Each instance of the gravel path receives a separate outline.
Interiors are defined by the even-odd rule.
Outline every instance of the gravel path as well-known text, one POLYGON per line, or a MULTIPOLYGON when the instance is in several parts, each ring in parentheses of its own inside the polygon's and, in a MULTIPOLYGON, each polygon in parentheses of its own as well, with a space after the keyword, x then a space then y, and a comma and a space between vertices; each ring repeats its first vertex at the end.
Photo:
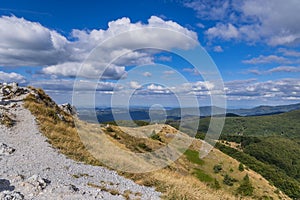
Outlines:
POLYGON ((152 188, 141 186, 136 184, 132 181, 120 176, 115 172, 102 167, 91 166, 76 162, 67 158, 54 149, 46 142, 46 138, 39 132, 35 119, 29 111, 22 106, 22 101, 16 103, 14 108, 8 105, 10 112, 16 116, 16 124, 11 128, 7 128, 0 124, 0 199, 54 199, 70 199, 74 200, 99 199, 103 199, 107 200, 114 199, 135 199, 150 200, 160 199, 160 194, 152 188))

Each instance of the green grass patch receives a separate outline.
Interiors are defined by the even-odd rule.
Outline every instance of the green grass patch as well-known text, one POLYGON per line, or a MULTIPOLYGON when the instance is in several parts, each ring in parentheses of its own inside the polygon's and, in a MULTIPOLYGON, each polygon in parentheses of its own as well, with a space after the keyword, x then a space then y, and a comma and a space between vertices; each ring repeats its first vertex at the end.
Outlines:
POLYGON ((196 164, 201 165, 205 164, 204 163, 204 161, 203 160, 199 158, 199 152, 194 150, 187 149, 184 154, 189 161, 196 164))
POLYGON ((193 175, 199 179, 200 181, 205 182, 213 182, 214 180, 214 178, 213 178, 209 175, 204 172, 203 170, 199 169, 194 169, 193 175))

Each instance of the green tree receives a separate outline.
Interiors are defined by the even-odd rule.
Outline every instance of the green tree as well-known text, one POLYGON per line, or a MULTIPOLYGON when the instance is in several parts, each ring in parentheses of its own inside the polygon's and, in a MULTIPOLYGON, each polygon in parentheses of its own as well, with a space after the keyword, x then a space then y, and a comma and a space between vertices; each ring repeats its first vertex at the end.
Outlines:
POLYGON ((253 195, 254 189, 254 188, 251 183, 248 174, 243 178, 243 179, 240 185, 237 189, 237 193, 245 196, 249 196, 253 195))
POLYGON ((240 169, 238 170, 242 172, 243 170, 244 172, 244 165, 241 163, 240 162, 238 169, 240 169))

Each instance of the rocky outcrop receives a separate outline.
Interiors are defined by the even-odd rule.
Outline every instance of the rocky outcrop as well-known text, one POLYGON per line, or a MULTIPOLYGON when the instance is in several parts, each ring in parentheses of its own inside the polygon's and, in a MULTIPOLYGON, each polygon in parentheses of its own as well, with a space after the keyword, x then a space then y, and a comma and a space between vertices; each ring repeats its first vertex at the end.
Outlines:
POLYGON ((29 93, 30 90, 28 88, 20 87, 19 86, 17 83, 13 82, 14 83, 0 83, 0 105, 6 105, 10 103, 12 98, 23 95, 29 93))
POLYGON ((77 111, 74 105, 73 107, 71 104, 67 103, 66 104, 62 104, 58 106, 65 112, 71 115, 75 116, 77 115, 77 111))

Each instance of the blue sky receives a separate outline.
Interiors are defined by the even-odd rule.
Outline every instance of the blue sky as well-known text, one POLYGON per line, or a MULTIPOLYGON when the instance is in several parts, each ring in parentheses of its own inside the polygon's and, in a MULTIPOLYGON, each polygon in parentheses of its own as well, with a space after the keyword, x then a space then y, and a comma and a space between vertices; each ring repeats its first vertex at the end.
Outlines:
POLYGON ((178 106, 177 96, 184 96, 185 106, 192 105, 189 96, 197 98, 201 106, 211 104, 211 94, 221 95, 216 81, 205 78, 205 72, 201 70, 215 63, 224 83, 224 90, 229 107, 250 107, 260 105, 274 105, 296 103, 300 102, 300 42, 299 14, 300 2, 293 0, 282 1, 278 0, 247 0, 243 1, 233 0, 173 0, 105 1, 87 0, 83 2, 48 0, 43 2, 35 0, 1 0, 0 8, 0 81, 16 81, 26 85, 32 85, 43 88, 59 103, 72 102, 73 87, 74 81, 81 82, 78 93, 93 94, 97 105, 110 106, 112 96, 118 96, 116 105, 126 105, 122 95, 134 94, 131 101, 133 105, 143 105, 162 104, 166 106, 178 106), (203 56, 193 57, 201 63, 195 67, 176 54, 177 50, 193 53, 200 45, 207 51, 213 62, 209 64, 200 62, 203 56), (121 42, 116 39, 118 34, 137 29, 141 32, 123 34, 121 42), (160 51, 146 48, 155 46, 164 49, 160 51), (97 46, 110 38, 109 44, 97 46), (176 32, 159 32, 158 28, 176 32), (117 60, 115 55, 122 55, 117 60), (91 57, 93 51, 98 53, 91 57), (99 80, 99 74, 103 75, 99 80), (138 48, 142 50, 132 50, 138 48))

